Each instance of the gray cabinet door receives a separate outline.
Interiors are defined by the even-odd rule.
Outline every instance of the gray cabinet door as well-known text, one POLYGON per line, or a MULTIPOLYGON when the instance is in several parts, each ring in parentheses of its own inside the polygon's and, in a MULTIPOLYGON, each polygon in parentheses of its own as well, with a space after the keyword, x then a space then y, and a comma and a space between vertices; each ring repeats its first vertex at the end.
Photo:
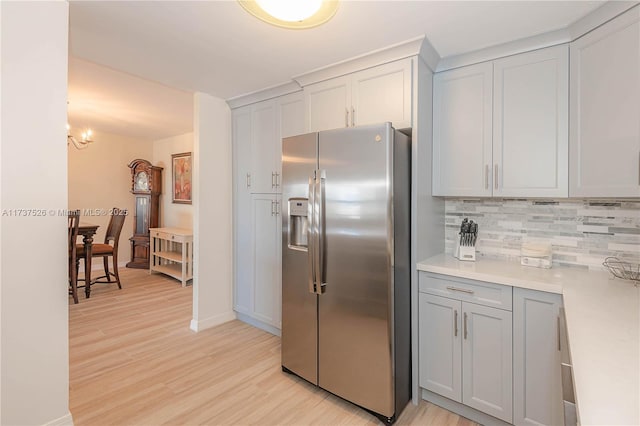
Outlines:
POLYGON ((513 314, 514 404, 514 425, 563 425, 563 410, 562 405, 559 337, 558 322, 561 303, 561 295, 518 288, 514 288, 513 314))
POLYGON ((571 43, 570 50, 570 164, 570 184, 569 197, 640 197, 639 173, 640 129, 638 124, 640 115, 640 5, 630 10, 571 43))
POLYGON ((251 296, 252 301, 250 315, 257 319, 279 329, 281 324, 280 311, 281 298, 280 287, 280 264, 278 225, 280 218, 279 213, 280 209, 278 196, 274 194, 253 194, 252 199, 251 215, 252 219, 253 253, 252 259, 253 269, 251 296))
POLYGON ((419 368, 419 374, 420 386, 441 395, 458 402, 462 402, 461 353, 461 334, 462 302, 438 296, 420 293, 419 298, 419 349, 420 353, 419 368))
POLYGON ((510 423, 512 418, 512 313, 507 311, 464 302, 462 302, 462 362, 463 390, 462 400, 464 404, 510 423))

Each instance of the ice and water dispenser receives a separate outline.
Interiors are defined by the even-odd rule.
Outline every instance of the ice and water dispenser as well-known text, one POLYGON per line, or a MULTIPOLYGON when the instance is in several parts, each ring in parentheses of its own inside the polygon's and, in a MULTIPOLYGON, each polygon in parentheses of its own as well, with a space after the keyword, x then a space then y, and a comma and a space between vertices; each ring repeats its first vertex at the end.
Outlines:
POLYGON ((308 224, 308 198, 291 198, 288 200, 289 224, 289 236, 288 247, 292 249, 306 251, 308 244, 307 238, 308 224))

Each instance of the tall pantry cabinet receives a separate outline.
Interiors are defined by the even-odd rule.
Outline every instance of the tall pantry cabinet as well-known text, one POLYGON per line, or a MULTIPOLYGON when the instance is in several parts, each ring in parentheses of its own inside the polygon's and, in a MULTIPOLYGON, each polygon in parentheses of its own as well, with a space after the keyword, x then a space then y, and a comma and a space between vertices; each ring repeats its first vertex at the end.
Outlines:
POLYGON ((295 93, 237 108, 232 111, 232 129, 234 164, 234 273, 235 277, 234 294, 234 308, 240 318, 257 326, 277 334, 281 323, 281 273, 280 269, 281 243, 281 138, 304 133, 304 104, 302 92, 295 93))

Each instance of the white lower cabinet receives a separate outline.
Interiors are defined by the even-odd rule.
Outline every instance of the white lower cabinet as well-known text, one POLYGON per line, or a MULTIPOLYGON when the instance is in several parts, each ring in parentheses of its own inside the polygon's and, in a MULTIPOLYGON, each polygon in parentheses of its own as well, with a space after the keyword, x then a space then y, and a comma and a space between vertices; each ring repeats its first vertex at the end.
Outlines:
POLYGON ((237 237, 243 246, 236 246, 236 281, 234 299, 234 309, 246 319, 253 319, 252 323, 272 332, 281 328, 281 273, 280 269, 281 261, 280 253, 281 223, 280 217, 281 211, 280 195, 272 194, 251 194, 249 204, 243 204, 247 209, 238 213, 239 220, 237 237), (241 228, 241 222, 247 228, 241 228))
POLYGON ((462 303, 462 403, 507 422, 512 422, 512 400, 513 396, 512 383, 512 313, 508 311, 465 302, 462 303))
POLYGON ((561 357, 559 341, 559 318, 562 301, 561 295, 437 274, 419 272, 419 384, 421 388, 454 401, 446 407, 478 422, 490 422, 481 412, 515 425, 564 425, 561 386, 561 357))
POLYGON ((514 344, 513 348, 514 370, 514 425, 563 425, 563 410, 561 388, 561 356, 559 340, 559 318, 562 301, 561 295, 518 288, 513 289, 513 322, 514 344))
MULTIPOLYGON (((431 294, 419 293, 419 349, 420 353, 419 368, 419 378, 421 387, 495 417, 508 422, 512 422, 512 315, 509 311, 431 294)), ((451 286, 461 292, 461 298, 468 298, 475 290, 467 284, 466 288, 451 286)), ((420 274, 420 288, 424 287, 422 281, 432 279, 426 275, 420 274)))
POLYGON ((461 302, 443 297, 420 293, 419 298, 419 311, 420 333, 419 345, 420 357, 420 372, 419 379, 421 387, 434 392, 458 402, 462 402, 462 383, 461 356, 462 352, 460 327, 461 309, 461 302))

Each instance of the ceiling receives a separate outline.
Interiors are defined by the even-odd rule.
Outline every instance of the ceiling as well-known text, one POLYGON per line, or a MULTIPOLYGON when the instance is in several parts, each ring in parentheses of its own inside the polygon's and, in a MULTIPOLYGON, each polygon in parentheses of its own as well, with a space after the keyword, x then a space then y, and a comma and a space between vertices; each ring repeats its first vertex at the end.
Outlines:
POLYGON ((80 118, 100 130, 132 136, 143 135, 159 138, 185 133, 185 121, 190 131, 192 110, 190 92, 200 91, 226 99, 290 81, 293 76, 394 44, 425 35, 442 58, 566 27, 601 5, 603 1, 376 1, 342 0, 335 16, 326 25, 308 30, 287 30, 264 23, 247 13, 235 0, 205 1, 70 1, 70 54, 75 58, 70 61, 69 90, 69 112, 71 125, 80 118))

